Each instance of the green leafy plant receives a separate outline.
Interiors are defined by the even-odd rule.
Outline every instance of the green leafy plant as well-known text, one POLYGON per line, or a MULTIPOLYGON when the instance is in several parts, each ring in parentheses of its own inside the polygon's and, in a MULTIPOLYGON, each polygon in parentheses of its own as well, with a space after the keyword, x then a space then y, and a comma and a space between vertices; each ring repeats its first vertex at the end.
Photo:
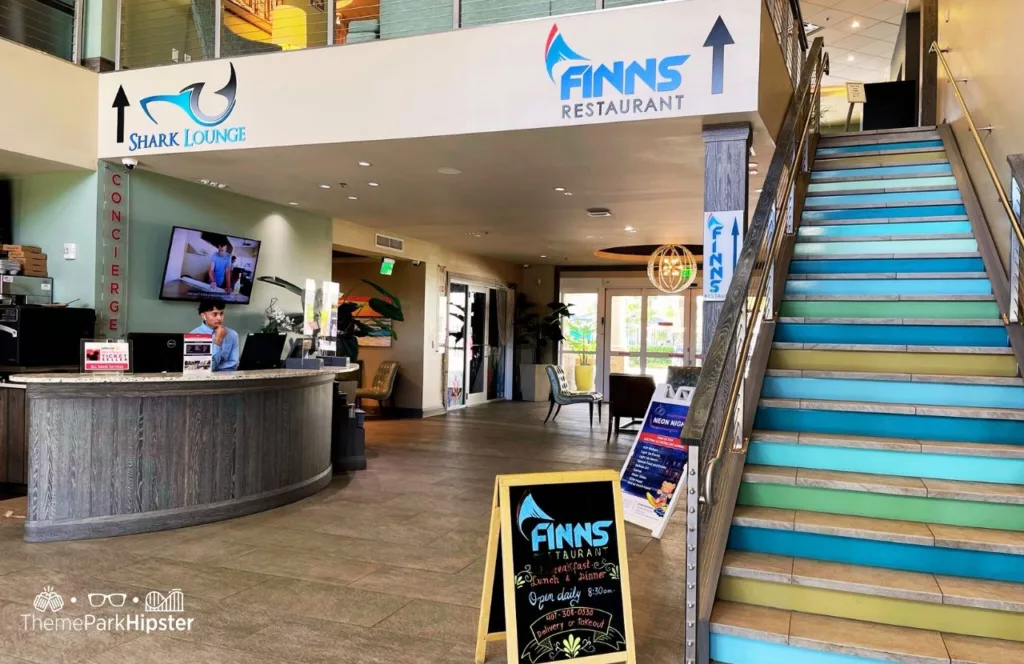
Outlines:
MULTIPOLYGON (((352 297, 358 286, 339 301, 338 314, 338 334, 337 341, 339 354, 349 357, 353 362, 357 360, 359 352, 358 338, 368 336, 373 329, 354 316, 354 312, 360 308, 360 303, 347 301, 346 297, 352 297)), ((368 301, 369 308, 381 316, 398 322, 405 321, 400 299, 377 284, 363 278, 361 282, 371 286, 381 297, 371 297, 368 301)), ((398 336, 396 331, 391 327, 391 337, 397 340, 398 336)))
POLYGON ((568 320, 566 326, 568 332, 568 336, 566 340, 569 350, 577 355, 580 365, 591 365, 592 358, 590 354, 596 351, 595 334, 594 325, 593 321, 568 320))
POLYGON ((532 349, 534 363, 539 363, 548 342, 559 342, 565 340, 562 321, 573 315, 568 309, 572 306, 559 302, 552 302, 547 305, 549 313, 543 316, 536 311, 538 305, 531 303, 524 294, 518 293, 516 300, 514 323, 515 335, 515 342, 517 346, 527 345, 532 349))

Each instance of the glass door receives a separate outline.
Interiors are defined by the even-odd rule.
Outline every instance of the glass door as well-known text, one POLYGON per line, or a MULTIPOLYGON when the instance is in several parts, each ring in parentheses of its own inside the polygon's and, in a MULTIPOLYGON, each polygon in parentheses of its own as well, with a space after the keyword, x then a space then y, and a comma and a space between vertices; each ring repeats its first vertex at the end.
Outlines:
POLYGON ((448 319, 448 362, 445 394, 449 410, 465 406, 466 366, 466 337, 467 331, 468 287, 464 284, 453 283, 449 286, 448 319))
POLYGON ((488 357, 490 349, 488 343, 488 289, 469 285, 468 301, 467 362, 467 385, 466 404, 471 405, 485 402, 488 397, 487 393, 489 365, 488 357))
POLYGON ((666 382, 669 366, 682 366, 693 362, 688 333, 688 321, 692 316, 690 309, 690 294, 668 294, 652 288, 622 289, 608 288, 606 292, 605 325, 605 364, 608 373, 622 373, 653 376, 657 383, 666 382))

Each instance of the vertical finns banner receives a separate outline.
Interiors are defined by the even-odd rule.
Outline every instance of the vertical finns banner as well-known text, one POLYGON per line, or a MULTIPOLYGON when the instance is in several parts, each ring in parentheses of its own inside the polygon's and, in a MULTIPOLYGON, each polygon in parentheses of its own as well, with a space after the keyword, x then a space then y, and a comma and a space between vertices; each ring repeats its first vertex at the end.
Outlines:
POLYGON ((675 388, 668 384, 658 384, 656 388, 643 422, 620 474, 620 485, 623 496, 623 514, 626 521, 651 529, 653 537, 660 538, 674 509, 677 498, 682 492, 676 493, 676 489, 682 482, 688 456, 687 447, 681 443, 681 434, 695 388, 687 386, 675 388))
POLYGON ((721 301, 725 299, 741 251, 744 220, 744 210, 735 211, 705 212, 704 221, 703 265, 703 294, 705 301, 721 301))

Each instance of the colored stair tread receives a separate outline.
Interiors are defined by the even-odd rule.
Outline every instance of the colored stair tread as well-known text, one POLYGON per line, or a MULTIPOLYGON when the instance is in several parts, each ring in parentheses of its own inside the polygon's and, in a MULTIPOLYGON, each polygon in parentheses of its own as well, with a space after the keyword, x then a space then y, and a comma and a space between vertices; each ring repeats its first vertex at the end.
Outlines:
POLYGON ((914 204, 936 204, 961 203, 961 196, 958 189, 947 189, 930 191, 907 191, 857 194, 824 194, 807 196, 804 203, 804 210, 816 210, 840 208, 884 208, 901 205, 914 204))
POLYGON ((791 509, 779 509, 767 507, 757 507, 736 505, 732 521, 734 525, 755 527, 779 530, 794 530, 795 511, 791 509))
POLYGON ((929 497, 957 500, 1007 504, 1014 505, 1024 505, 1024 481, 1020 484, 971 482, 925 478, 920 481, 925 485, 929 497))
MULTIPOLYGON (((828 399, 829 395, 823 390, 817 394, 825 399, 809 399, 792 396, 781 398, 763 397, 759 402, 759 407, 844 412, 855 412, 928 416, 994 420, 1024 421, 1024 411, 1017 407, 995 408, 986 408, 963 405, 926 405, 914 403, 902 403, 896 400, 857 401, 845 399, 832 400, 828 399)), ((904 392, 901 396, 904 400, 916 399, 916 395, 904 392)), ((878 389, 885 389, 884 382, 878 389)), ((922 392, 927 385, 921 384, 922 392)))
POLYGON ((768 367, 772 369, 822 370, 831 371, 870 371, 921 374, 947 374, 1015 377, 1017 373, 1016 361, 1013 355, 949 353, 899 352, 848 350, 781 349, 771 351, 768 367))
POLYGON ((1024 649, 1019 642, 991 639, 953 634, 941 634, 952 664, 1024 664, 1024 649))
POLYGON ((983 260, 979 257, 973 258, 941 258, 895 259, 878 258, 874 259, 793 260, 790 264, 790 275, 814 273, 898 273, 967 272, 976 273, 985 271, 983 260))
POLYGON ((1009 459, 1024 459, 1024 445, 1010 445, 955 441, 938 441, 922 440, 918 442, 921 448, 921 452, 925 454, 933 454, 965 456, 991 457, 1009 459))
MULTIPOLYGON (((973 607, 1001 611, 1024 613, 1024 584, 1004 582, 962 577, 945 576, 937 575, 935 580, 941 590, 944 604, 973 607)), ((1024 641, 1024 633, 1020 636, 1024 641)), ((1024 564, 1024 558, 1020 561, 1024 564)))
POLYGON ((869 378, 850 378, 778 377, 769 375, 764 378, 762 385, 761 399, 803 399, 823 401, 843 401, 900 404, 910 403, 916 407, 959 407, 979 409, 976 415, 963 414, 967 416, 983 417, 987 411, 995 409, 997 413, 1006 413, 1010 416, 1024 417, 1024 387, 1014 386, 919 382, 915 383, 910 380, 877 380, 869 378))
MULTIPOLYGON (((854 598, 847 592, 725 576, 721 578, 717 596, 728 601, 751 603, 769 607, 883 624, 1001 639, 1024 641, 1024 614, 1014 613, 954 605, 938 604, 895 598, 858 594, 854 598)), ((791 641, 794 628, 791 623, 791 641)))
POLYGON ((712 664, 746 664, 750 663, 763 664, 887 664, 893 660, 859 657, 819 650, 797 647, 786 644, 768 642, 755 639, 748 639, 726 634, 713 634, 710 639, 710 660, 712 664))
POLYGON ((784 644, 788 642, 789 629, 791 612, 767 607, 723 601, 715 601, 710 620, 710 629, 711 633, 726 634, 784 644))
POLYGON ((722 566, 722 574, 747 578, 752 578, 786 583, 791 582, 793 569, 793 557, 734 550, 727 550, 724 555, 722 566))
MULTIPOLYGON (((1024 532, 964 527, 936 524, 927 524, 938 547, 990 552, 1024 556, 1024 532)), ((751 508, 763 510, 772 508, 751 508)))
POLYGON ((793 612, 790 623, 790 645, 850 655, 910 664, 937 664, 948 663, 947 651, 941 635, 933 631, 836 618, 808 613, 793 612))
POLYGON ((953 188, 957 186, 955 177, 949 176, 917 177, 894 178, 884 179, 870 179, 870 176, 866 176, 862 179, 839 182, 818 182, 812 179, 807 191, 812 194, 828 192, 867 190, 907 189, 928 188, 953 188))
POLYGON ((961 385, 977 385, 1019 387, 1024 386, 1024 378, 1018 377, 970 376, 931 374, 886 373, 875 372, 796 370, 768 369, 765 375, 773 377, 812 378, 906 382, 923 383, 939 383, 961 385))
POLYGON ((801 221, 820 221, 858 219, 883 219, 959 216, 966 216, 966 209, 963 204, 947 203, 942 205, 913 205, 896 207, 876 208, 857 208, 814 210, 805 210, 801 216, 801 221))
POLYGON ((962 235, 972 233, 972 229, 969 221, 933 221, 923 222, 916 221, 907 223, 898 222, 831 225, 823 225, 803 226, 799 228, 797 234, 799 238, 848 237, 864 236, 935 235, 953 234, 962 235))
POLYGON ((814 172, 824 172, 840 169, 855 169, 873 167, 885 167, 903 165, 949 164, 948 158, 943 150, 907 153, 899 153, 882 156, 871 155, 865 156, 839 157, 817 157, 814 164, 814 172))
POLYGON ((943 176, 952 174, 952 167, 948 163, 896 166, 886 166, 850 169, 817 170, 811 173, 811 183, 829 181, 857 180, 867 178, 911 178, 917 176, 943 176))
POLYGON ((897 451, 917 453, 921 451, 921 444, 915 440, 870 436, 817 434, 805 432, 781 432, 762 430, 753 430, 750 438, 752 443, 760 442, 798 445, 897 451))
POLYGON ((797 469, 793 468, 786 468, 774 466, 766 466, 747 463, 744 468, 742 477, 744 482, 763 482, 775 484, 781 484, 796 485, 797 475, 797 469))
POLYGON ((887 494, 905 496, 927 496, 928 492, 923 480, 919 478, 813 469, 796 469, 796 485, 815 488, 836 489, 847 491, 862 491, 877 494, 887 494))
POLYGON ((907 301, 903 302, 891 301, 886 302, 805 300, 806 301, 783 301, 780 308, 780 316, 787 317, 822 318, 861 318, 867 322, 871 319, 910 318, 945 319, 955 319, 978 318, 999 319, 999 309, 997 303, 989 301, 907 301))
MULTIPOLYGON (((951 346, 958 345, 1008 347, 1008 337, 1004 327, 991 325, 962 325, 960 320, 957 324, 935 325, 919 325, 896 323, 874 323, 870 320, 839 319, 846 322, 803 322, 792 322, 788 319, 781 319, 775 330, 774 341, 792 343, 819 343, 902 344, 914 346, 951 346)), ((835 319, 816 319, 826 321, 835 319)))

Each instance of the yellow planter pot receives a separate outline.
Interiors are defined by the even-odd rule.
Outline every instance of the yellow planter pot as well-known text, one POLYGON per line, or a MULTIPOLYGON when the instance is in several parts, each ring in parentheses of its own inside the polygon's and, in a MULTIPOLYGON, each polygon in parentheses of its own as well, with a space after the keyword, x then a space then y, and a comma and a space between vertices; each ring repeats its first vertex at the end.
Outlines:
POLYGON ((575 368, 575 377, 576 389, 579 391, 592 391, 594 387, 595 369, 595 365, 577 365, 575 368))

